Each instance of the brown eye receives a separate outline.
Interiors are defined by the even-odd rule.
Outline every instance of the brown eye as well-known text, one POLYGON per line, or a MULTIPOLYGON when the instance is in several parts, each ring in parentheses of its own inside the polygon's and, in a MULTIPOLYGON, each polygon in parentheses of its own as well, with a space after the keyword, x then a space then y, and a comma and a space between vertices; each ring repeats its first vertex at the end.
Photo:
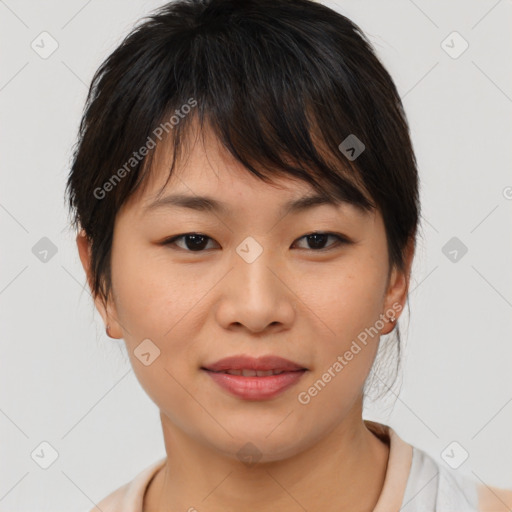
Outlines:
MULTIPOLYGON (((351 242, 348 238, 341 234, 318 232, 314 232, 297 239, 300 240, 306 240, 307 247, 298 247, 302 249, 312 250, 317 252, 330 250, 343 244, 350 244, 351 242), (334 243, 328 244, 329 239, 333 239, 334 243)), ((162 242, 162 245, 173 246, 188 252, 203 252, 208 248, 208 241, 215 242, 212 238, 200 233, 187 233, 173 237, 162 242)))
POLYGON ((205 249, 209 242, 207 241, 214 240, 209 237, 205 235, 198 233, 189 233, 176 236, 163 242, 163 245, 175 245, 184 250, 191 252, 201 252, 205 249), (182 239, 185 245, 183 246, 179 245, 175 242, 182 239))
POLYGON ((299 240, 305 239, 309 247, 303 248, 318 251, 325 251, 343 244, 351 243, 347 238, 342 235, 331 233, 316 232, 303 236, 299 240), (331 244, 326 247, 327 242, 329 238, 335 238, 335 243, 331 244))

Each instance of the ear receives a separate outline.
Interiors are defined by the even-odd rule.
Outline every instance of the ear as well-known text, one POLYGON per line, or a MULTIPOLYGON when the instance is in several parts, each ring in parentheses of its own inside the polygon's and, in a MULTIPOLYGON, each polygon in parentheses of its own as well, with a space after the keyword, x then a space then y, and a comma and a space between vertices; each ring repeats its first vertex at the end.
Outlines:
MULTIPOLYGON (((110 297, 106 304, 101 296, 97 294, 94 298, 95 306, 104 321, 105 326, 109 326, 110 337, 115 338, 121 338, 123 334, 117 319, 117 312, 114 304, 110 297)), ((81 262, 87 277, 89 288, 92 293, 93 287, 93 279, 91 271, 91 244, 83 228, 78 234, 76 240, 79 254, 81 262)))
MULTIPOLYGON (((415 241, 413 236, 406 246, 404 258, 404 270, 400 271, 396 267, 392 269, 385 296, 385 300, 384 304, 385 308, 384 313, 394 311, 397 320, 400 315, 405 305, 407 298, 410 280, 410 276, 415 249, 415 241)), ((397 323, 388 321, 382 331, 382 334, 387 334, 392 331, 397 323)))

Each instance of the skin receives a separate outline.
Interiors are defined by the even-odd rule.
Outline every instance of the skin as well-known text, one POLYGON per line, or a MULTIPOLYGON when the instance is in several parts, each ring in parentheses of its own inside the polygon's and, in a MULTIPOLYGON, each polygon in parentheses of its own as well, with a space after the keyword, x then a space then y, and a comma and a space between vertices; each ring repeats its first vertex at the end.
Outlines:
MULTIPOLYGON (((169 207, 144 213, 144 209, 164 184, 171 155, 166 146, 159 146, 148 187, 125 203, 116 218, 111 258, 113 293, 106 307, 98 297, 95 304, 113 338, 124 338, 136 377, 159 409, 168 461, 152 480, 144 499, 144 512, 167 510, 193 510, 213 512, 248 510, 293 512, 306 510, 341 511, 371 511, 383 487, 390 448, 369 431, 362 419, 362 390, 378 349, 379 336, 375 336, 306 406, 298 402, 298 392, 305 391, 349 348, 360 332, 371 326, 394 305, 404 308, 414 250, 412 242, 407 250, 405 272, 389 271, 384 225, 379 212, 364 214, 352 205, 320 205, 299 213, 283 215, 279 211, 283 203, 315 191, 307 183, 282 177, 272 186, 247 173, 207 131, 204 146, 197 138, 187 159, 169 181, 164 193, 177 192, 211 196, 227 204, 234 214, 228 215, 169 207), (309 368, 298 384, 271 400, 249 401, 234 397, 223 390, 199 367, 235 354, 259 355, 276 354, 309 368), (203 252, 188 250, 185 238, 173 246, 160 244, 165 238, 192 232, 210 237, 203 252), (335 237, 324 240, 328 250, 315 249, 304 237, 314 231, 341 233, 354 242, 338 245, 335 237), (262 255, 249 264, 237 254, 236 247, 249 235, 263 247, 262 255), (160 349, 160 355, 149 367, 142 364, 133 351, 147 337, 160 349), (259 463, 250 467, 240 461, 236 453, 249 441, 262 453, 259 463)), ((76 239, 81 260, 89 279, 89 246, 81 232, 76 239)), ((388 334, 395 325, 386 321, 379 334, 388 334)))

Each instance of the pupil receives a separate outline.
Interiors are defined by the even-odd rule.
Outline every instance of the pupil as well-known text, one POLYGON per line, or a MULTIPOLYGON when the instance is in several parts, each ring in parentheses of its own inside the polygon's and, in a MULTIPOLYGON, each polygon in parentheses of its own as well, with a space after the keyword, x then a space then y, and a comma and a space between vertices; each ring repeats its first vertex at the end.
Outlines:
POLYGON ((186 244, 188 249, 195 250, 204 248, 206 239, 206 237, 202 235, 187 235, 186 240, 186 244), (189 243, 190 240, 192 240, 192 244, 189 243))
POLYGON ((325 244, 325 240, 328 235, 322 234, 314 234, 312 235, 308 235, 308 242, 312 248, 322 248, 325 244))
MULTIPOLYGON (((203 249, 206 245, 207 237, 200 235, 187 235, 185 239, 188 250, 199 250, 203 249)), ((320 249, 324 247, 328 235, 324 234, 314 234, 306 236, 308 240, 309 246, 313 248, 320 249)))

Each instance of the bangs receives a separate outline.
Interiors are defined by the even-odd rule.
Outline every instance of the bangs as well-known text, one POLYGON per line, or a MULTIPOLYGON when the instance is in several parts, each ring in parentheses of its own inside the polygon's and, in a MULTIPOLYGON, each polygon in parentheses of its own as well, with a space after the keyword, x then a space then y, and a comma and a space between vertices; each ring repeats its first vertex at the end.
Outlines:
MULTIPOLYGON (((173 157, 166 183, 171 177, 176 165, 186 154, 187 143, 191 138, 194 127, 199 126, 200 133, 210 130, 226 150, 251 173, 269 184, 274 176, 288 176, 307 182, 318 192, 333 199, 346 202, 366 212, 375 208, 360 166, 349 160, 339 148, 340 143, 351 134, 365 140, 365 127, 357 124, 360 115, 357 106, 363 92, 357 98, 349 84, 351 78, 341 66, 339 58, 320 50, 313 40, 322 37, 321 33, 311 34, 312 27, 291 31, 278 18, 261 20, 218 14, 217 19, 210 6, 203 12, 204 26, 200 16, 194 29, 181 29, 177 38, 162 31, 162 41, 138 56, 133 56, 134 61, 117 86, 121 93, 112 115, 124 120, 115 150, 117 155, 115 167, 128 160, 135 147, 140 146, 142 133, 146 141, 151 139, 158 145, 171 145, 173 157)), ((119 205, 137 190, 143 192, 151 170, 155 150, 148 151, 138 170, 117 187, 119 205)), ((153 28, 158 41, 159 23, 157 14, 145 23, 153 28)), ((366 157, 364 152, 358 158, 363 164, 366 157)))

